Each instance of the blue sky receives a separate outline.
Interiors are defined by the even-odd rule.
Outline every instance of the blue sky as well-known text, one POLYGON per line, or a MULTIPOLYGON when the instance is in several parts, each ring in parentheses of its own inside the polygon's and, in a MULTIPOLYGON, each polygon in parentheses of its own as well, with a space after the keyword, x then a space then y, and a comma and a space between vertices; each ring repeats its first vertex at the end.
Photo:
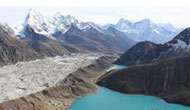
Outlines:
MULTIPOLYGON (((136 4, 134 3, 138 0, 133 0, 133 2, 126 2, 125 0, 126 6, 122 4, 117 4, 117 2, 115 2, 115 6, 113 1, 111 6, 110 4, 108 3, 112 1, 107 1, 107 5, 105 2, 106 0, 97 0, 97 1, 101 2, 101 6, 96 6, 97 3, 93 1, 95 3, 88 3, 86 0, 87 4, 80 5, 80 3, 76 4, 78 2, 73 2, 73 7, 71 2, 63 2, 63 3, 56 6, 52 6, 41 4, 42 0, 38 0, 41 1, 38 5, 43 5, 41 6, 27 6, 28 1, 26 4, 21 4, 25 2, 21 0, 21 3, 13 5, 12 6, 5 3, 4 4, 3 6, 0 6, 0 22, 5 22, 12 26, 15 26, 23 23, 26 16, 30 8, 35 8, 33 9, 37 10, 47 17, 50 18, 57 12, 61 12, 66 15, 70 14, 71 15, 75 17, 80 21, 92 21, 98 24, 114 23, 115 24, 120 18, 124 18, 133 21, 138 21, 143 19, 148 18, 157 23, 167 23, 169 22, 175 25, 180 26, 186 26, 186 27, 190 26, 190 13, 189 15, 190 6, 188 6, 190 3, 187 5, 184 0, 179 0, 184 4, 179 4, 173 0, 173 4, 166 1, 172 1, 170 0, 160 0, 160 2, 164 1, 164 5, 160 5, 160 3, 155 5, 154 2, 149 3, 150 1, 146 4, 145 0, 140 0, 145 2, 136 4), (62 6, 59 5, 64 5, 62 6)), ((80 0, 82 4, 85 0, 80 0)), ((122 0, 117 0, 118 2, 122 0)), ((17 1, 19 2, 19 0, 15 0, 17 1)), ((57 4, 53 4, 51 5, 55 5, 57 4)), ((47 3, 48 0, 46 0, 47 3)), ((156 0, 151 0, 154 1, 156 0)), ((60 2, 55 2, 58 3, 60 2)))

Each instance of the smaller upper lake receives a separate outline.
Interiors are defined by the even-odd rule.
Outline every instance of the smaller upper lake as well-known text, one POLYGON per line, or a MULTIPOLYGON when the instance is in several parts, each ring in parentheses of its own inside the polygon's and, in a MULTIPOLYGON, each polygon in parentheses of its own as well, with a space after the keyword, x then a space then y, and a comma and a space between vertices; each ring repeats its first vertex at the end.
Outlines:
POLYGON ((116 69, 120 69, 128 67, 124 65, 115 65, 111 67, 106 70, 106 72, 116 69))
MULTIPOLYGON (((72 105, 70 109, 71 110, 190 110, 190 107, 186 107, 181 105, 168 103, 163 100, 162 99, 150 96, 140 95, 136 95, 124 94, 117 92, 111 90, 103 87, 100 87, 100 90, 98 94, 90 94, 84 97, 77 99, 72 105)), ((109 71, 113 69, 123 68, 127 66, 118 65, 116 65, 110 68, 106 71, 109 71)))

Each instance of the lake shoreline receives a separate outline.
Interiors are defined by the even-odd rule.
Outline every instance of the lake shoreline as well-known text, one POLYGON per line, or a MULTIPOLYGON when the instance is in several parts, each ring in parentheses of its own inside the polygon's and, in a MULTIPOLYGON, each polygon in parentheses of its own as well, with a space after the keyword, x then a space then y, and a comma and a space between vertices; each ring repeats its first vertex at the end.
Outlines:
POLYGON ((105 73, 105 69, 111 66, 113 61, 116 57, 112 56, 103 56, 95 61, 94 63, 87 66, 83 68, 81 68, 74 72, 70 74, 63 80, 55 86, 33 94, 16 99, 0 103, 0 110, 7 110, 11 109, 18 110, 32 110, 36 109, 41 110, 53 110, 51 109, 63 110, 71 106, 75 99, 79 97, 84 96, 91 93, 94 93, 94 91, 98 91, 97 85, 95 83, 99 77, 105 73))

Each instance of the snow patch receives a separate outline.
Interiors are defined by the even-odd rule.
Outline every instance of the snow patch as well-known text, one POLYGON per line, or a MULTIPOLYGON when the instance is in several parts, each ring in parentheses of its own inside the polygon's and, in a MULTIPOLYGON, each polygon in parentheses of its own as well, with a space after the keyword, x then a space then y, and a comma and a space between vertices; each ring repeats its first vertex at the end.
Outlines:
POLYGON ((178 52, 183 50, 184 51, 190 51, 190 45, 187 45, 185 42, 178 39, 176 39, 177 41, 177 43, 172 44, 168 44, 171 45, 174 50, 174 51, 178 51, 178 52))

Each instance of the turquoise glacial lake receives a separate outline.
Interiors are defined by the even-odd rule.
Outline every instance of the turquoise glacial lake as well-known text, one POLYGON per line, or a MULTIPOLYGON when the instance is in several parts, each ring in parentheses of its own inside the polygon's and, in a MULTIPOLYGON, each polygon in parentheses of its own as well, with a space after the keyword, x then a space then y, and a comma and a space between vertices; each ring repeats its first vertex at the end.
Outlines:
MULTIPOLYGON (((103 87, 99 87, 100 89, 99 93, 97 94, 90 94, 84 97, 76 99, 69 110, 190 110, 190 107, 186 107, 181 105, 168 103, 163 100, 162 99, 150 96, 140 95, 132 95, 124 94, 117 92, 111 90, 103 87)), ((114 69, 123 68, 127 66, 117 65, 116 65, 110 68, 114 69)), ((110 71, 111 69, 109 68, 108 70, 110 71)))

